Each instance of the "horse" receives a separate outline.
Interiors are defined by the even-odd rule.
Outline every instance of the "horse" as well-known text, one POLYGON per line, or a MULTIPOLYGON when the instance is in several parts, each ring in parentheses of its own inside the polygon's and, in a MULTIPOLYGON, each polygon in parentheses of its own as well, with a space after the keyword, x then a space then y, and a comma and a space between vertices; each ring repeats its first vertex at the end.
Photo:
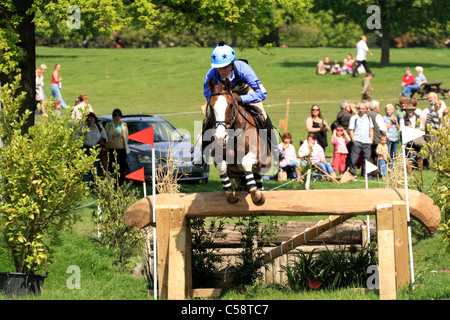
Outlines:
POLYGON ((261 171, 271 168, 272 159, 271 150, 266 139, 271 132, 267 133, 265 140, 263 134, 268 130, 261 130, 250 111, 249 106, 240 106, 233 95, 231 81, 227 78, 224 84, 220 83, 216 85, 211 78, 207 84, 212 93, 208 105, 212 110, 209 119, 210 123, 211 153, 216 168, 219 172, 226 198, 229 203, 236 203, 239 199, 234 191, 246 186, 254 205, 263 205, 265 201, 261 171), (235 182, 236 190, 232 184, 230 178, 235 182))

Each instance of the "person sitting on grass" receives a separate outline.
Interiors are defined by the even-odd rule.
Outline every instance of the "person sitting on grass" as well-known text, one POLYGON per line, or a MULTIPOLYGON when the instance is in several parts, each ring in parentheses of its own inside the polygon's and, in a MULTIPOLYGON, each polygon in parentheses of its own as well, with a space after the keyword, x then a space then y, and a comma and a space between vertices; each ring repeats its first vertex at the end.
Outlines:
POLYGON ((278 147, 280 151, 283 155, 283 157, 279 164, 281 170, 289 166, 293 168, 295 172, 297 181, 302 181, 299 168, 300 166, 300 161, 297 157, 295 148, 292 143, 292 136, 290 132, 284 132, 282 136, 282 143, 280 143, 278 147))
POLYGON ((308 157, 309 155, 312 166, 317 166, 322 172, 331 177, 335 179, 336 175, 330 163, 325 160, 325 156, 323 148, 317 143, 317 139, 314 134, 310 133, 305 141, 299 148, 298 156, 301 158, 308 157))

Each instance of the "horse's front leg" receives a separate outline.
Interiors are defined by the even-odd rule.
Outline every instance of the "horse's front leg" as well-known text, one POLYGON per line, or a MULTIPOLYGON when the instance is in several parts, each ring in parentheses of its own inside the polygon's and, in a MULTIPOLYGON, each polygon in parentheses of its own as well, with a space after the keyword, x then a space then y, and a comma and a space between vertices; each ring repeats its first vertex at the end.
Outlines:
POLYGON ((228 202, 232 204, 238 202, 239 198, 237 197, 234 189, 227 173, 227 165, 226 161, 223 160, 218 163, 216 163, 216 168, 219 172, 222 183, 223 189, 224 189, 227 201, 228 202))
POLYGON ((256 164, 256 155, 252 152, 250 152, 244 156, 242 160, 242 165, 244 169, 247 187, 247 191, 251 194, 252 200, 255 205, 260 205, 264 204, 265 200, 263 193, 258 189, 252 169, 253 165, 256 164))

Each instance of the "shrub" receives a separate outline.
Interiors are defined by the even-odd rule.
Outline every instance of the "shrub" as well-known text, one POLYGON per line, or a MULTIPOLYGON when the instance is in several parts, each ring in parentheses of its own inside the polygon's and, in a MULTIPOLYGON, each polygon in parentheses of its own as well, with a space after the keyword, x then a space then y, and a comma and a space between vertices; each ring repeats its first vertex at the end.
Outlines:
POLYGON ((0 116, 0 136, 4 144, 0 151, 0 192, 2 199, 0 206, 0 230, 4 237, 5 245, 10 252, 16 272, 34 273, 48 263, 50 253, 49 248, 55 244, 59 233, 62 229, 71 227, 77 219, 76 214, 72 211, 88 193, 87 185, 82 181, 83 174, 89 171, 92 166, 95 155, 86 156, 82 149, 83 141, 79 137, 81 121, 71 121, 69 112, 66 116, 56 116, 48 109, 48 117, 42 117, 40 122, 29 128, 28 133, 22 133, 25 122, 30 115, 30 110, 21 115, 19 112, 24 94, 19 92, 19 76, 13 84, 4 86, 1 93, 2 109, 0 116))

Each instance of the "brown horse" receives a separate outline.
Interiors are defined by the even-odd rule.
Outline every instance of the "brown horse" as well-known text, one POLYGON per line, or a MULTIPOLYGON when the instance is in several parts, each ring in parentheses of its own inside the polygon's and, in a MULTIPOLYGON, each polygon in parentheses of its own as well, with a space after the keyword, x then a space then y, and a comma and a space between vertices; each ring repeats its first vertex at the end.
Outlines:
MULTIPOLYGON (((209 121, 212 129, 208 130, 212 149, 211 153, 217 170, 219 171, 228 203, 235 203, 239 200, 231 183, 230 178, 234 181, 237 190, 243 185, 251 195, 253 203, 260 205, 264 204, 265 200, 263 193, 262 173, 264 169, 268 170, 271 166, 272 158, 267 138, 271 138, 271 133, 264 129, 259 128, 252 115, 247 108, 239 105, 233 96, 231 83, 227 78, 224 84, 215 85, 211 78, 208 85, 212 93, 208 104, 212 110, 209 121)), ((208 132, 204 132, 204 139, 208 137, 208 132)))

